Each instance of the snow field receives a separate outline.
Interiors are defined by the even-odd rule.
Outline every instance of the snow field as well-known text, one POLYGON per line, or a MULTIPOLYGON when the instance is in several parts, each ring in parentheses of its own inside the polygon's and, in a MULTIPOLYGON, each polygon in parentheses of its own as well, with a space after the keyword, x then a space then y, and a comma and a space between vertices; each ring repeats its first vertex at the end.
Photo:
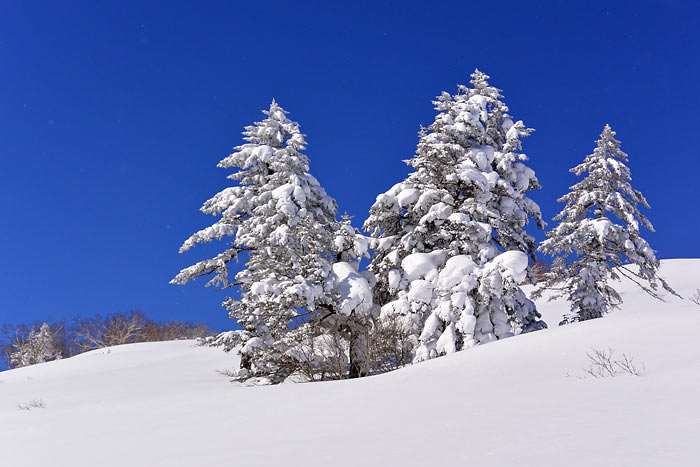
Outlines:
MULTIPOLYGON (((349 381, 241 388, 216 371, 236 366, 234 356, 213 348, 195 347, 192 341, 134 344, 98 350, 69 359, 0 372, 0 465, 18 467, 94 465, 105 466, 184 466, 193 464, 267 466, 388 466, 482 465, 487 466, 691 466, 700 458, 700 406, 700 343, 695 332, 700 326, 700 306, 670 296, 667 302, 654 301, 627 283, 613 284, 626 301, 621 309, 601 319, 559 327, 555 324, 567 310, 566 302, 537 302, 551 328, 499 341, 412 366, 385 375, 349 381), (647 369, 643 375, 599 379, 583 378, 591 348, 609 348, 630 355, 647 369), (17 405, 40 399, 45 407, 19 411, 17 405)), ((700 286, 700 260, 663 260, 660 274, 684 297, 700 286)))

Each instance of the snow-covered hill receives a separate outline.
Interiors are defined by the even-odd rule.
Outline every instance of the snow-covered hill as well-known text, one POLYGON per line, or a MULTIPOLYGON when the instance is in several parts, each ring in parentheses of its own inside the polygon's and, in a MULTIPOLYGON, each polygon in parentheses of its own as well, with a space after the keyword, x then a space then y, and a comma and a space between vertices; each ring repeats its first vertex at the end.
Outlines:
MULTIPOLYGON (((666 302, 656 302, 629 284, 618 284, 625 302, 622 308, 602 319, 560 327, 555 326, 567 307, 566 302, 537 303, 551 329, 489 344, 381 376, 350 381, 249 388, 235 386, 217 371, 234 366, 233 356, 186 341, 127 345, 86 353, 73 358, 0 373, 0 466, 223 466, 436 466, 459 465, 500 466, 700 466, 700 314, 700 306, 669 296, 666 302), (647 369, 642 376, 622 375, 606 379, 584 378, 588 351, 595 348, 627 353, 647 369)), ((700 260, 664 260, 661 273, 683 297, 700 288, 700 260)))

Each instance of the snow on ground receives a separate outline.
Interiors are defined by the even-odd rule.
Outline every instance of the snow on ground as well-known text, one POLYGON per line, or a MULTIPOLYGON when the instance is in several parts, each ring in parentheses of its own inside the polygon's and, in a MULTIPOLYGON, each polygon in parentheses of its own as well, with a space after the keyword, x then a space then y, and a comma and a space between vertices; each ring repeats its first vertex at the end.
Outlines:
MULTIPOLYGON (((380 376, 351 381, 240 388, 215 371, 235 366, 234 357, 216 349, 197 347, 191 341, 133 344, 94 351, 73 358, 0 373, 0 466, 189 466, 193 465, 272 466, 433 466, 456 465, 503 466, 691 466, 700 463, 700 339, 700 305, 671 297, 667 302, 657 302, 626 284, 620 284, 625 305, 603 319, 559 327, 555 325, 566 310, 566 302, 537 302, 550 325, 550 329, 489 344, 380 376), (644 375, 582 380, 590 348, 609 348, 626 353, 647 367, 644 375), (18 407, 34 400, 43 402, 44 407, 19 411, 18 407)), ((664 260, 661 273, 683 297, 700 288, 700 260, 664 260)))

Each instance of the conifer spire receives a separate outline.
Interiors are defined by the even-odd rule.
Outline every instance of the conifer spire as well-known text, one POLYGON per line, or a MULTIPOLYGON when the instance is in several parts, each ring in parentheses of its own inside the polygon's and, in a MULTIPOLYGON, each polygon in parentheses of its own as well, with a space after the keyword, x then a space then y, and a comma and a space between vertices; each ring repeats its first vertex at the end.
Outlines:
POLYGON ((583 179, 571 187, 571 191, 557 201, 566 203, 565 208, 553 219, 560 221, 556 228, 547 233, 548 239, 541 243, 540 251, 555 256, 552 269, 547 275, 547 279, 534 295, 539 297, 545 289, 556 289, 555 297, 567 296, 571 304, 571 310, 562 323, 598 318, 623 301, 608 281, 625 277, 636 283, 652 296, 659 298, 657 291, 659 284, 668 291, 675 294, 668 284, 657 273, 660 263, 651 247, 640 235, 640 224, 650 231, 654 231, 652 224, 639 210, 638 205, 650 207, 642 193, 631 186, 631 173, 626 164, 628 157, 620 148, 620 143, 609 125, 605 125, 593 153, 587 156, 583 162, 570 170, 578 176, 586 174, 583 179))

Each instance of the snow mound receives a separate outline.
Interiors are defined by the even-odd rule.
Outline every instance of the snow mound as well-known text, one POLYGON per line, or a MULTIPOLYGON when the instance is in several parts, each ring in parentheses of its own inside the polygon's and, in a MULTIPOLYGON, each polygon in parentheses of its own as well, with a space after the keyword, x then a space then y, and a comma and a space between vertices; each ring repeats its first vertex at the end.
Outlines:
POLYGON ((401 265, 404 271, 407 281, 411 282, 415 280, 422 279, 430 280, 437 277, 437 270, 444 262, 447 254, 442 250, 437 250, 430 253, 414 253, 407 256, 402 260, 401 265))
POLYGON ((335 289, 341 297, 339 313, 344 316, 350 316, 354 311, 359 314, 367 314, 371 311, 373 301, 371 287, 367 280, 358 272, 355 265, 347 262, 340 262, 332 264, 333 277, 335 284, 335 289))

